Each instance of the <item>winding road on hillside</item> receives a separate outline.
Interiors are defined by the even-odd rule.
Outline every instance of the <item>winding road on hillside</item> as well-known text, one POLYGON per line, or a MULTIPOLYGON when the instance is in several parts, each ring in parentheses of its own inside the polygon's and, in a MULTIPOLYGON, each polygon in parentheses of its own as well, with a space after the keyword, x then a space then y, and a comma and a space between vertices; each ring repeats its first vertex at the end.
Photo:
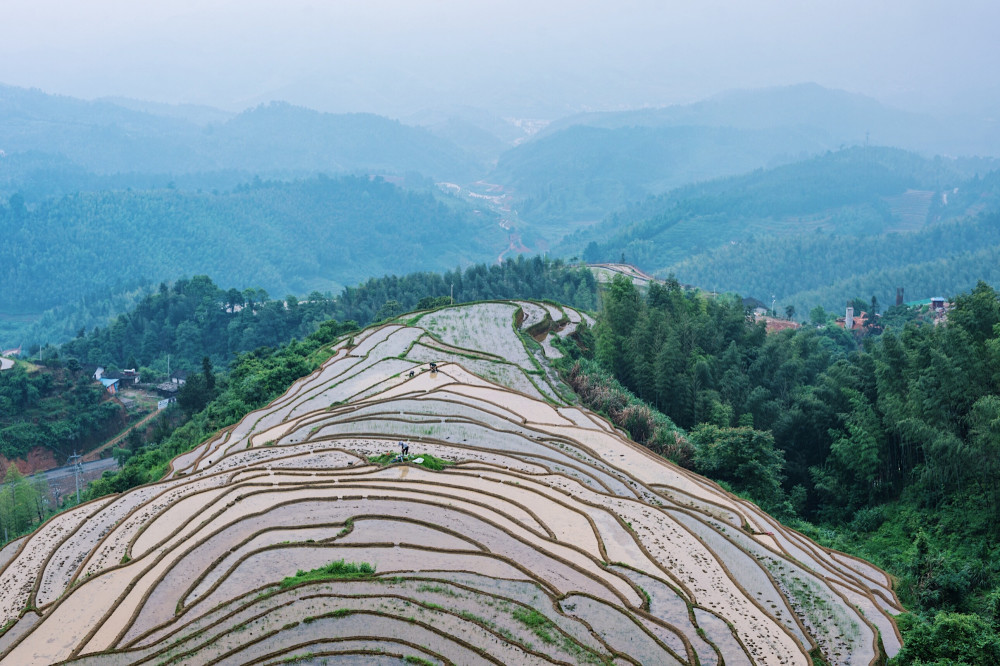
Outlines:
POLYGON ((131 426, 121 433, 85 455, 82 461, 87 462, 97 461, 100 457, 103 451, 121 442, 134 430, 147 424, 161 412, 153 411, 131 426))

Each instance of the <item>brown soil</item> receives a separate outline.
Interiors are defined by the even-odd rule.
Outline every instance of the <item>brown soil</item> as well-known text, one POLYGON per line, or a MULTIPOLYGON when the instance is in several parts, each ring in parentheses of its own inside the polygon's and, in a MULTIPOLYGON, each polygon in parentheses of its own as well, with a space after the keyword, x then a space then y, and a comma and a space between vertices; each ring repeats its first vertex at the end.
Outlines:
MULTIPOLYGON (((26 459, 15 459, 13 463, 23 475, 30 475, 41 471, 45 471, 61 466, 51 449, 39 446, 30 450, 26 459)), ((12 461, 0 454, 0 476, 5 475, 12 461)))

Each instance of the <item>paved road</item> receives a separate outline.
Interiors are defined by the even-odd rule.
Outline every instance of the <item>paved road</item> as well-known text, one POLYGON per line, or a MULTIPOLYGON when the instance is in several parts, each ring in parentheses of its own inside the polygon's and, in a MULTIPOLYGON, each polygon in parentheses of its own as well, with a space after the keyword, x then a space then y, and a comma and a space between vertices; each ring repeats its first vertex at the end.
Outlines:
MULTIPOLYGON (((48 500, 55 506, 62 498, 74 493, 76 489, 76 482, 73 466, 64 466, 33 475, 29 479, 41 475, 45 480, 49 490, 48 500)), ((101 477, 105 471, 118 469, 117 463, 113 457, 88 463, 83 463, 80 484, 81 490, 85 489, 89 482, 101 477)))
MULTIPOLYGON (((57 503, 64 497, 75 494, 76 488, 73 466, 67 466, 42 472, 49 488, 50 501, 57 503)), ((117 469, 117 463, 114 458, 110 458, 82 464, 80 480, 80 489, 84 490, 89 482, 101 477, 104 472, 117 469)))
MULTIPOLYGON (((108 458, 90 462, 82 463, 82 477, 99 476, 105 471, 109 469, 118 469, 117 461, 113 458, 108 458)), ((71 465, 58 468, 52 469, 42 473, 49 483, 67 478, 72 479, 74 474, 74 466, 71 465)))

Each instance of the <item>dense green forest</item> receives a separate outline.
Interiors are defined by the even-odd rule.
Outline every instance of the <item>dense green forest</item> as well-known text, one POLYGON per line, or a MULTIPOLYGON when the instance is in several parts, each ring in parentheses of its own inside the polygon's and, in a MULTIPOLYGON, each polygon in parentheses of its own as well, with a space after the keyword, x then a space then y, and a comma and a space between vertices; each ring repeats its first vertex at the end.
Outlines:
POLYGON ((684 260, 665 270, 684 282, 719 291, 732 291, 765 299, 773 294, 783 310, 789 304, 802 314, 819 305, 838 312, 849 298, 876 296, 880 303, 894 303, 896 287, 904 287, 907 300, 918 300, 940 295, 948 296, 970 290, 980 278, 991 284, 1000 284, 1000 214, 989 213, 953 222, 938 223, 913 232, 859 237, 815 233, 781 238, 756 237, 684 260))
POLYGON ((931 326, 905 307, 894 313, 895 324, 882 331, 873 321, 860 340, 838 328, 806 328, 765 335, 763 325, 749 320, 737 298, 712 299, 682 289, 676 282, 651 286, 644 296, 626 279, 617 277, 605 294, 604 307, 595 328, 594 361, 629 390, 688 430, 693 468, 746 494, 775 514, 826 543, 870 559, 898 577, 897 591, 911 613, 900 621, 907 640, 898 663, 993 663, 1000 654, 1000 532, 1000 495, 996 484, 1000 457, 1000 294, 984 283, 957 298, 946 325, 931 326))
POLYGON ((240 169, 234 169, 192 173, 151 172, 99 173, 86 169, 60 155, 30 151, 5 155, 0 161, 0 199, 6 200, 15 194, 20 194, 29 205, 54 197, 61 197, 82 192, 94 192, 132 189, 137 190, 152 190, 171 186, 176 189, 190 191, 230 190, 253 180, 255 173, 240 169))
POLYGON ((407 191, 381 180, 364 177, 318 178, 288 183, 255 181, 229 192, 188 192, 172 189, 74 194, 28 207, 18 194, 0 208, 0 232, 6 241, 0 246, 0 310, 35 312, 77 300, 111 284, 161 280, 213 270, 213 277, 226 283, 253 286, 277 294, 332 290, 379 274, 446 269, 466 262, 492 258, 508 243, 491 215, 475 214, 459 200, 428 192, 407 191))
POLYGON ((141 368, 160 374, 166 373, 169 354, 172 369, 198 370, 205 356, 221 368, 238 354, 262 347, 273 347, 310 335, 326 320, 352 321, 361 326, 421 307, 435 306, 449 301, 462 302, 502 298, 547 298, 560 300, 588 310, 596 308, 596 282, 590 270, 565 265, 562 261, 519 257, 500 264, 474 266, 441 274, 428 272, 369 279, 356 287, 347 287, 335 298, 315 292, 300 300, 292 296, 277 301, 260 289, 221 289, 207 275, 179 280, 169 286, 165 283, 105 327, 78 331, 76 337, 55 349, 48 347, 34 351, 45 357, 55 354, 62 358, 120 368, 141 368))
POLYGON ((121 429, 126 423, 125 411, 121 404, 112 399, 99 383, 94 382, 90 373, 83 371, 79 362, 71 362, 61 366, 36 368, 29 372, 21 362, 11 369, 0 373, 0 454, 8 459, 24 458, 32 448, 39 446, 48 448, 61 460, 75 449, 82 450, 121 429))
MULTIPOLYGON (((562 251, 584 251, 587 261, 617 260, 623 251, 629 261, 649 270, 658 269, 698 252, 755 235, 785 236, 820 230, 841 235, 870 235, 908 228, 894 213, 885 198, 904 194, 908 190, 941 192, 968 183, 970 165, 965 162, 938 158, 930 160, 897 149, 854 147, 771 169, 686 186, 626 208, 593 227, 566 239, 562 251)), ((968 210, 968 201, 953 199, 952 205, 934 207, 934 218, 959 216, 968 210)), ((930 211, 925 211, 914 226, 922 226, 930 211)))
POLYGON ((879 303, 893 303, 896 285, 904 287, 906 300, 919 301, 934 296, 950 297, 954 294, 971 289, 980 279, 992 285, 1000 285, 1000 245, 991 245, 979 250, 973 249, 955 252, 951 254, 919 263, 910 263, 897 267, 888 266, 838 279, 827 286, 797 293, 783 300, 779 311, 790 305, 800 311, 808 304, 819 303, 843 314, 844 295, 876 297, 879 303))
POLYGON ((429 305, 428 301, 454 296, 455 303, 494 299, 551 299, 585 310, 595 310, 598 302, 597 283, 591 270, 563 262, 537 256, 528 259, 519 254, 516 259, 508 259, 500 264, 480 264, 461 270, 448 271, 442 274, 432 273, 416 273, 400 277, 393 276, 371 279, 355 287, 346 287, 338 298, 337 316, 342 319, 352 319, 362 324, 429 305))
POLYGON ((559 247, 565 253, 576 252, 587 262, 625 260, 662 277, 672 273, 682 282, 714 291, 730 291, 768 301, 773 298, 803 314, 818 305, 838 311, 849 298, 876 296, 881 303, 894 302, 896 287, 903 287, 910 301, 970 290, 980 278, 997 285, 996 259, 1000 246, 997 212, 1000 208, 1000 170, 980 176, 973 171, 985 163, 975 160, 930 160, 900 150, 880 148, 852 148, 778 168, 684 187, 624 208, 592 228, 578 232, 559 247))
POLYGON ((12 539, 30 532, 53 512, 47 500, 49 492, 48 483, 43 475, 35 475, 29 479, 23 476, 15 465, 10 465, 4 475, 0 495, 0 533, 5 544, 12 539))
POLYGON ((301 302, 293 297, 283 300, 271 300, 265 292, 252 288, 241 291, 236 289, 224 290, 218 287, 206 276, 195 276, 190 279, 177 280, 171 287, 164 282, 156 292, 144 298, 130 311, 116 317, 110 325, 87 332, 82 329, 76 338, 64 343, 56 350, 45 348, 37 351, 43 358, 55 354, 94 365, 122 368, 145 368, 165 375, 169 354, 172 369, 190 369, 200 367, 201 359, 207 356, 219 364, 241 352, 264 346, 271 346, 308 335, 332 315, 333 302, 321 296, 301 302))
POLYGON ((88 330, 106 325, 117 316, 133 308, 140 300, 154 291, 157 286, 144 279, 131 284, 113 283, 78 299, 46 310, 40 315, 33 314, 0 316, 0 340, 5 348, 21 346, 25 350, 50 343, 55 344, 76 337, 81 329, 88 330))

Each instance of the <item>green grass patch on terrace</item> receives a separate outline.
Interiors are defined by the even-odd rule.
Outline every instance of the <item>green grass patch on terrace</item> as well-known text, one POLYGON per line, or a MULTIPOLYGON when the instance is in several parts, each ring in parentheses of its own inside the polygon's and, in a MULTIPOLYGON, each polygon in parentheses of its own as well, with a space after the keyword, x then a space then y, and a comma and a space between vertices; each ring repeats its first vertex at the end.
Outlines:
POLYGON ((387 453, 377 456, 369 456, 368 461, 377 465, 384 466, 404 462, 411 463, 436 471, 444 470, 446 467, 455 465, 455 462, 444 459, 428 454, 409 454, 405 456, 401 456, 395 453, 387 453))
POLYGON ((556 638, 553 634, 554 623, 545 616, 536 610, 519 607, 514 609, 512 616, 527 627, 540 639, 545 643, 552 644, 556 643, 556 638))
POLYGON ((433 662, 421 657, 412 655, 408 655, 404 657, 404 663, 411 664, 416 664, 420 666, 434 666, 434 662, 433 662))
POLYGON ((452 589, 443 585, 437 584, 433 585, 429 584, 420 584, 417 588, 417 592, 428 592, 442 594, 452 597, 458 597, 459 595, 452 589))
POLYGON ((607 655, 600 655, 567 635, 560 633, 554 622, 537 610, 523 607, 516 607, 512 613, 512 617, 523 624, 544 643, 550 645, 559 644, 564 651, 573 655, 577 662, 589 664, 608 664, 612 663, 607 655))
POLYGON ((285 589, 307 582, 315 582, 334 579, 357 579, 374 577, 375 571, 375 566, 365 562, 359 563, 349 563, 341 559, 330 563, 322 567, 308 571, 298 570, 295 576, 287 577, 280 582, 280 586, 285 589))

